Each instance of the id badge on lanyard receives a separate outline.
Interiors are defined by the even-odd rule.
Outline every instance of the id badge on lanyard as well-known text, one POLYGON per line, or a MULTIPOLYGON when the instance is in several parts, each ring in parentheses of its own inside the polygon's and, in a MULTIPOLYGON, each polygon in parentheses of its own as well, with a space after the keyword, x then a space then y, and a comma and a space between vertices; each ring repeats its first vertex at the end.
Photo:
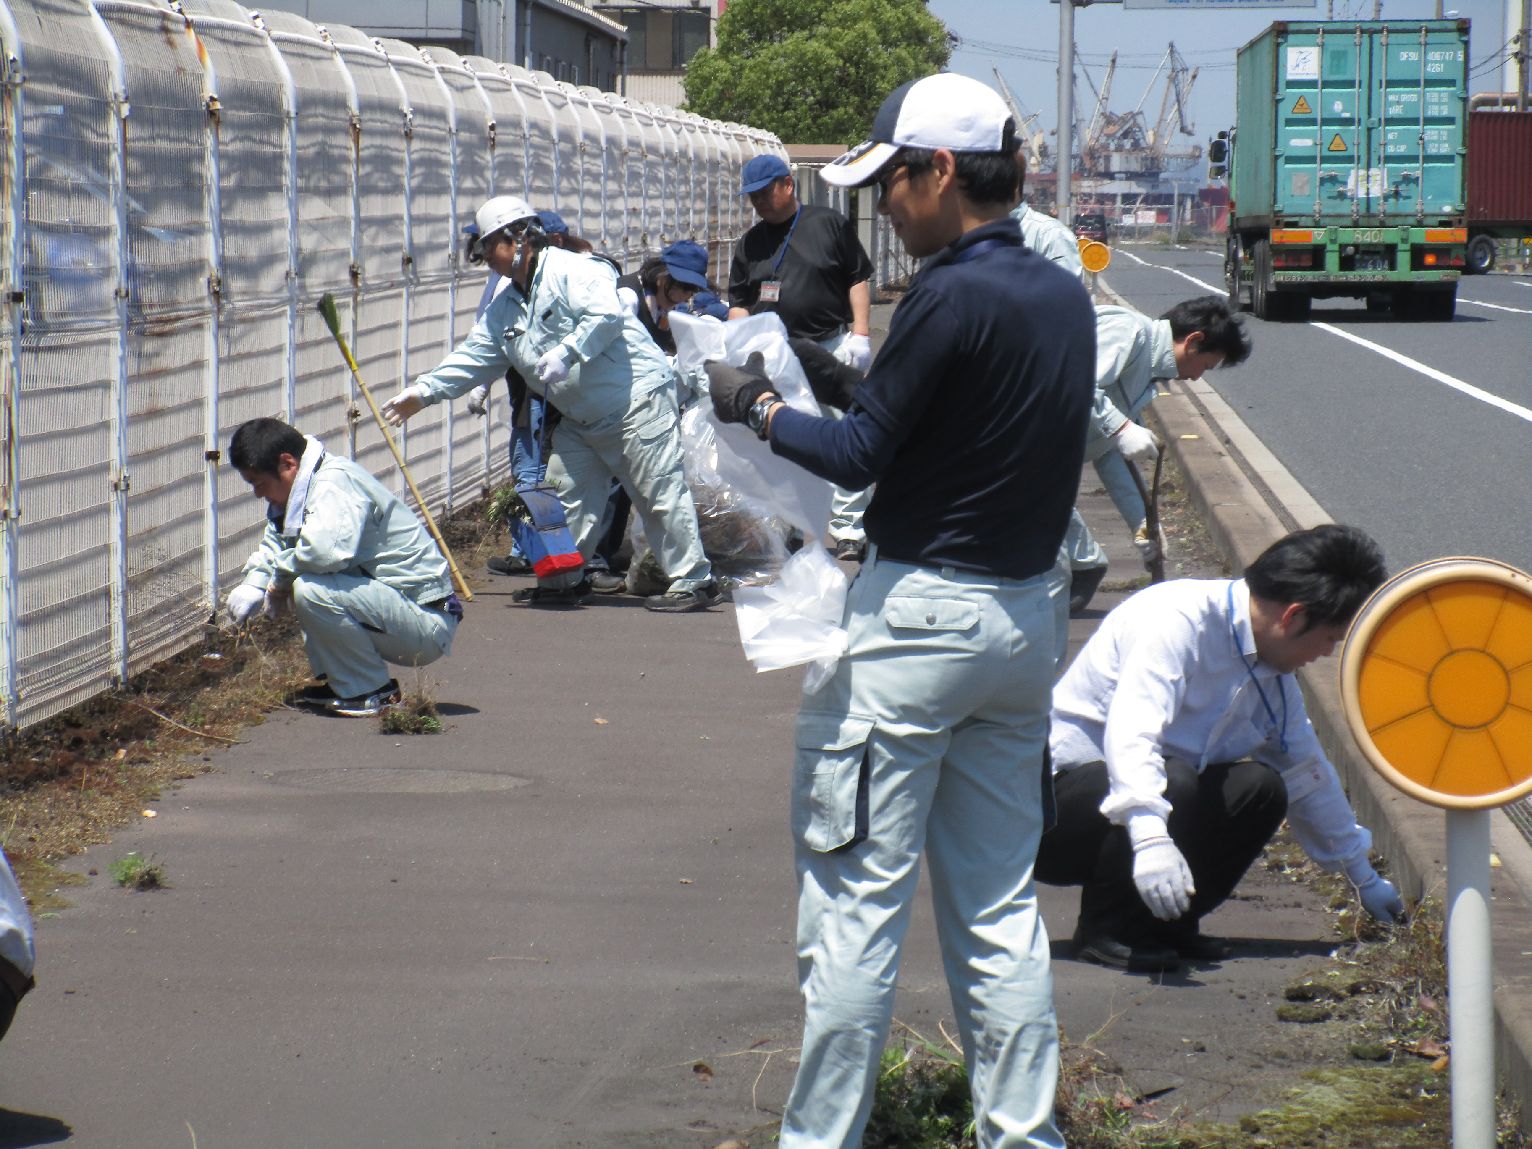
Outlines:
POLYGON ((773 278, 762 281, 758 297, 759 302, 765 304, 775 304, 780 302, 782 282, 778 276, 791 244, 802 209, 801 204, 794 216, 792 223, 772 265, 773 278))

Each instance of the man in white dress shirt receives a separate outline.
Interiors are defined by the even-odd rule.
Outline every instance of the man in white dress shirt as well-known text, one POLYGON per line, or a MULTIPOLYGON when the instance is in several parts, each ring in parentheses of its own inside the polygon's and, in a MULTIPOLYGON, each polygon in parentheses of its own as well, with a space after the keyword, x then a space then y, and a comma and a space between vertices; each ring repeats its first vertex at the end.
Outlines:
POLYGON ((1227 944, 1199 933, 1199 920, 1227 898, 1286 816, 1300 845, 1319 866, 1348 875, 1369 915, 1386 922, 1401 919, 1405 910, 1396 888, 1376 872, 1368 858, 1372 835, 1360 825, 1308 719, 1295 670, 1332 652, 1360 607, 1387 576, 1381 551, 1365 532, 1332 524, 1292 533, 1273 544, 1236 580, 1178 580, 1145 588, 1110 612, 1054 689, 1050 737, 1058 821, 1043 837, 1036 868, 1039 882, 1083 886, 1074 944, 1077 958, 1145 973, 1173 969, 1183 960, 1216 960, 1230 955, 1227 944))

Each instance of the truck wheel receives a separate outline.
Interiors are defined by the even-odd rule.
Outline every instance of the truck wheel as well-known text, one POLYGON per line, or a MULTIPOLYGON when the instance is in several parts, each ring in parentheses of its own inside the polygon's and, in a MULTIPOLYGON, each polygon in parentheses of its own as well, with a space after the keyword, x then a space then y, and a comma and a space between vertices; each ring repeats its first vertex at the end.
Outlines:
POLYGON ((1296 322, 1305 322, 1309 319, 1312 302, 1312 297, 1306 294, 1284 293, 1278 296, 1282 305, 1282 317, 1289 321, 1296 322))
POLYGON ((1488 272, 1495 266, 1496 250, 1494 241, 1490 236, 1481 234, 1472 238, 1467 245, 1465 256, 1465 272, 1471 274, 1483 274, 1488 272))
POLYGON ((1456 292, 1454 287, 1452 290, 1426 293, 1417 297, 1419 308, 1419 317, 1424 320, 1434 322, 1452 322, 1455 315, 1455 304, 1456 292))
POLYGON ((1253 250, 1253 259, 1251 293, 1251 308, 1256 317, 1263 320, 1273 320, 1277 318, 1273 311, 1271 294, 1268 289, 1271 272, 1271 257, 1269 243, 1265 238, 1256 241, 1253 250))
POLYGON ((1225 274, 1229 305, 1231 310, 1237 313, 1245 308, 1240 282, 1242 255, 1243 251, 1239 235, 1230 236, 1226 246, 1225 274))

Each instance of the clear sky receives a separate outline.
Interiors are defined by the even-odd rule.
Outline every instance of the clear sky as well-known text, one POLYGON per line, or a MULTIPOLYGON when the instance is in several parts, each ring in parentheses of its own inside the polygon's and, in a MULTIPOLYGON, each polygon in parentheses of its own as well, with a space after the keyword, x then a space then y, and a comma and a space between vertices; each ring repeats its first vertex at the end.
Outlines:
MULTIPOLYGON (((1120 53, 1109 108, 1121 114, 1136 108, 1171 41, 1190 67, 1200 69, 1189 99, 1198 139, 1205 140, 1233 119, 1235 51, 1275 20, 1297 21, 1323 19, 1332 8, 1336 18, 1371 18, 1377 0, 1319 0, 1313 7, 1265 8, 1253 11, 1200 11, 1128 10, 1121 4, 1099 3, 1075 10, 1075 39, 1078 49, 1075 94, 1077 110, 1088 116, 1096 100, 1079 67, 1081 61, 1096 85, 1103 83, 1111 51, 1120 53)), ((1040 112, 1036 127, 1056 129, 1058 5, 1047 0, 928 0, 928 8, 959 39, 948 67, 996 86, 993 69, 997 66, 1027 114, 1040 112)), ((1491 61, 1506 56, 1506 0, 1442 0, 1443 11, 1471 19, 1471 92, 1497 90, 1502 74, 1491 61)), ((1383 19, 1413 19, 1433 17, 1437 7, 1435 0, 1382 0, 1383 19)), ((1151 123, 1159 114, 1164 87, 1163 73, 1142 105, 1151 123)), ((1503 75, 1507 91, 1516 85, 1514 67, 1506 65, 1503 75)))

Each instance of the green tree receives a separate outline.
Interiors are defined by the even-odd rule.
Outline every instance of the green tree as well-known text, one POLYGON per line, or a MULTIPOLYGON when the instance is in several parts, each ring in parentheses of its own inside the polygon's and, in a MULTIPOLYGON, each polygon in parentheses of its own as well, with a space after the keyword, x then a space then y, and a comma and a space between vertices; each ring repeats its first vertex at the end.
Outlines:
POLYGON ((880 102, 898 85, 942 70, 951 55, 946 27, 927 11, 923 0, 731 0, 718 25, 718 48, 701 50, 688 64, 684 81, 687 109, 705 117, 741 123, 772 132, 785 142, 851 144, 864 138, 880 102))

